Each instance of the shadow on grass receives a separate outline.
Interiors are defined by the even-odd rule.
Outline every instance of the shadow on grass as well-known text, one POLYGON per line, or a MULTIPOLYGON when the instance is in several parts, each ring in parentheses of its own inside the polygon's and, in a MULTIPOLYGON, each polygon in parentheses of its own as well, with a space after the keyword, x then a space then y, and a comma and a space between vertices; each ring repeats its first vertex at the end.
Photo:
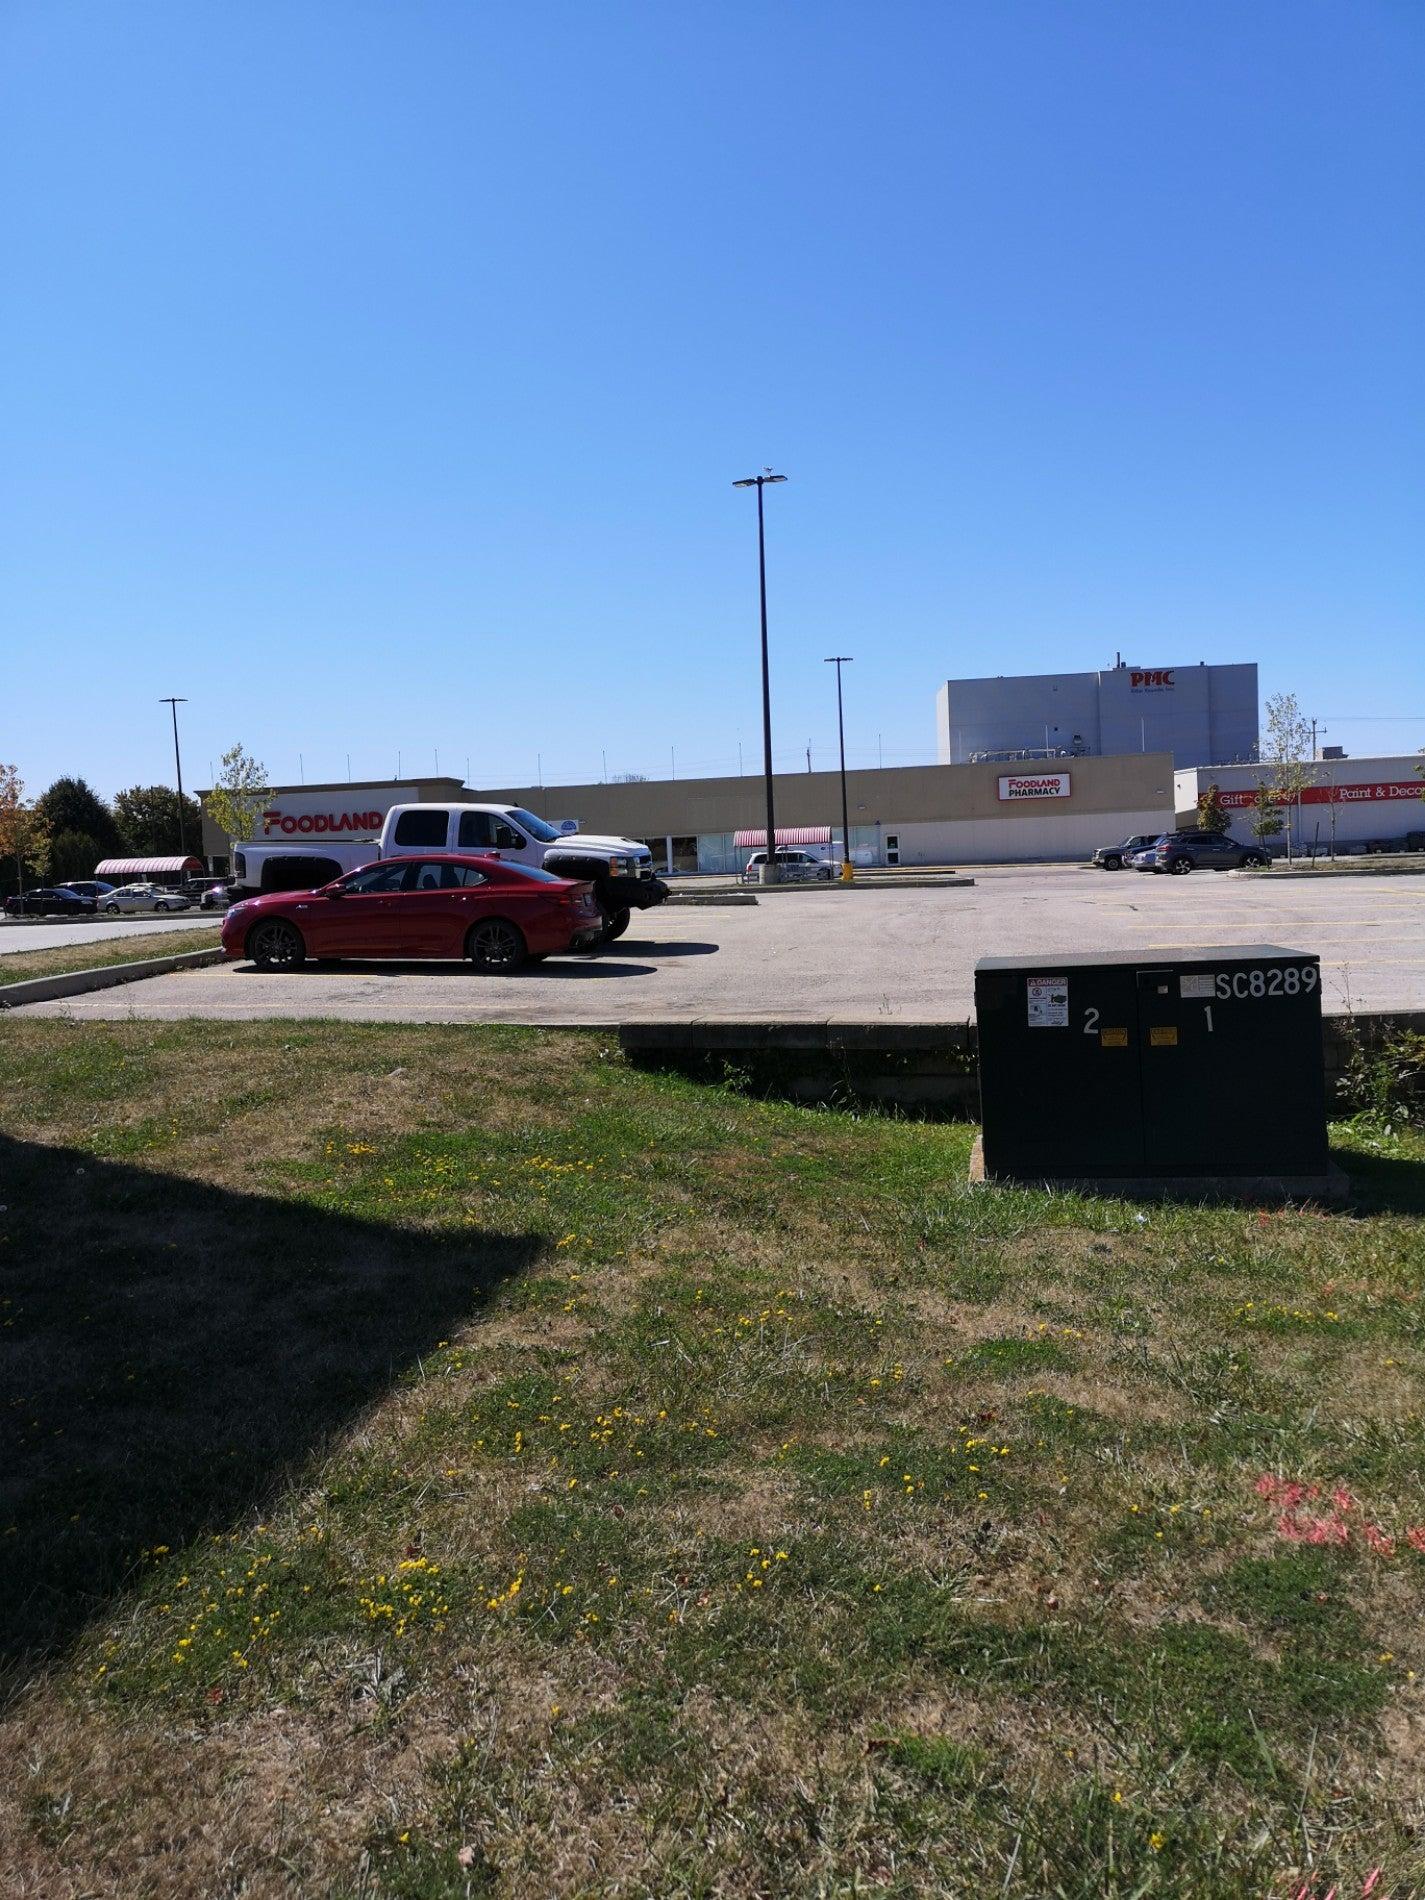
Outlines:
POLYGON ((1382 1213, 1425 1214, 1425 1161, 1371 1154, 1358 1149, 1333 1147, 1332 1156, 1348 1175, 1351 1189, 1348 1211, 1358 1214, 1382 1213))
POLYGON ((158 1543, 174 1547, 269 1501, 307 1459, 383 1394, 394 1379, 474 1314, 497 1286, 529 1265, 546 1243, 537 1233, 416 1233, 255 1195, 0 1137, 0 1523, 0 1688, 74 1636, 128 1580, 142 1551, 158 1543))

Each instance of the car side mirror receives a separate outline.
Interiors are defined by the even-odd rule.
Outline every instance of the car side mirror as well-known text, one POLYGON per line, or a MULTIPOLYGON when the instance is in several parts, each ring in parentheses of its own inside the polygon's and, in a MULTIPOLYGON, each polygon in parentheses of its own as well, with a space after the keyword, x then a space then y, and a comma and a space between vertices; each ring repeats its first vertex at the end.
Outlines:
POLYGON ((333 901, 342 898, 346 894, 343 888, 337 887, 328 889, 325 894, 329 901, 333 901))

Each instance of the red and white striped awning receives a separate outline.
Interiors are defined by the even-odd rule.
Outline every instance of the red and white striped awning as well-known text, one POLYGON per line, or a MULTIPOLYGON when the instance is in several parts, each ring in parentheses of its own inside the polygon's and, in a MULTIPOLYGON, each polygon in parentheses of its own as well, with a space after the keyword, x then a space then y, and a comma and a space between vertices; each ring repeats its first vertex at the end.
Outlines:
POLYGON ((118 858, 103 860, 95 867, 94 876, 98 878, 109 878, 118 876, 141 877, 187 873, 201 874, 204 868, 202 860, 190 855, 144 858, 118 858))
MULTIPOLYGON (((812 826, 808 827, 776 827, 776 846, 830 845, 832 839, 832 831, 830 826, 812 826)), ((766 827, 753 830, 739 830, 734 835, 734 849, 763 849, 766 843, 766 827)))

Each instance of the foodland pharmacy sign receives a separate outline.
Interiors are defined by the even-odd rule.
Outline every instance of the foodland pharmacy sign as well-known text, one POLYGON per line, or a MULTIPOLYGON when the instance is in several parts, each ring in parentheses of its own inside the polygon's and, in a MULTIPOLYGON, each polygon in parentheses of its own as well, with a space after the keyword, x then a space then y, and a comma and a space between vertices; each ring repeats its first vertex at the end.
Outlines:
POLYGON ((1071 775, 1067 772, 1031 775, 1006 775, 998 778, 998 797, 1001 802, 1043 798, 1066 798, 1071 796, 1071 775))

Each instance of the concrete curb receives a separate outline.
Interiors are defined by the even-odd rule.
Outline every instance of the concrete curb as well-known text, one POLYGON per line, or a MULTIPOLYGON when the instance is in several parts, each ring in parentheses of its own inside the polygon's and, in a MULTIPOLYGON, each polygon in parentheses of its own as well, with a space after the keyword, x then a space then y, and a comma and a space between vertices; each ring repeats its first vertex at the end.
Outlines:
POLYGON ((674 892, 664 901, 667 906, 687 907, 729 907, 755 905, 758 901, 756 893, 748 891, 730 891, 674 892))
POLYGON ((848 885, 837 879, 808 881, 775 885, 758 885, 754 887, 757 896, 844 893, 925 888, 968 888, 974 886, 975 878, 954 873, 932 875, 897 877, 871 877, 859 879, 848 885))
POLYGON ((1325 879, 1335 877, 1392 876, 1425 875, 1425 858, 1417 858, 1413 861, 1402 861, 1397 858, 1377 857, 1362 861, 1338 861, 1310 869, 1278 866, 1266 871, 1242 869, 1226 875, 1247 878, 1269 878, 1273 881, 1297 879, 1325 879))
POLYGON ((13 1009, 27 1004, 50 1001, 186 969, 205 966, 221 961, 224 953, 219 945, 211 949, 195 951, 30 979, 0 987, 0 1010, 13 1009))

